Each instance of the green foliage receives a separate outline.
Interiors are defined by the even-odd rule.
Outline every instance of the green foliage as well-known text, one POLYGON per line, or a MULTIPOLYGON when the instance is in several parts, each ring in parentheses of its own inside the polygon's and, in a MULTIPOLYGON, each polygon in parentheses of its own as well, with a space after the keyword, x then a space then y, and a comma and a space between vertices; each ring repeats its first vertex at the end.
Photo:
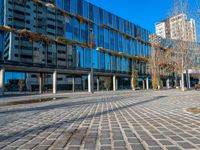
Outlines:
POLYGON ((108 92, 109 89, 110 91, 111 85, 111 78, 110 77, 106 77, 104 82, 104 86, 108 92))

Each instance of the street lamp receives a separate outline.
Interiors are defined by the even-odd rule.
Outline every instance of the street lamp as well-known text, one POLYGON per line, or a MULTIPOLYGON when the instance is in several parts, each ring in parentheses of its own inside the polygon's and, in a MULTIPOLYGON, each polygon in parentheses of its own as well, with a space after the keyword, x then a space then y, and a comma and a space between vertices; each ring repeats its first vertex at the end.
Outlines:
POLYGON ((93 49, 92 51, 93 47, 93 30, 94 29, 90 28, 90 58, 91 72, 90 83, 91 93, 93 94, 94 93, 93 82, 93 76, 94 72, 93 67, 93 49))

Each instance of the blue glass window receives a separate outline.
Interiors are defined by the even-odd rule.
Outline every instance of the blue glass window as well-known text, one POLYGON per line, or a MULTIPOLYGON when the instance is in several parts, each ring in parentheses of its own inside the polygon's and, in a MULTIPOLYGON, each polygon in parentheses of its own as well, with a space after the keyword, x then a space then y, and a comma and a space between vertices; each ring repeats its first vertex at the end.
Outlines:
POLYGON ((76 58, 77 62, 77 67, 79 68, 83 68, 84 66, 84 58, 83 60, 84 56, 84 48, 77 46, 77 60, 76 58))
POLYGON ((116 24, 116 29, 120 30, 119 29, 119 18, 120 17, 116 16, 116 21, 115 26, 116 24))
POLYGON ((111 13, 108 13, 108 25, 111 26, 113 25, 113 17, 111 13))
POLYGON ((70 0, 70 12, 74 14, 76 14, 77 10, 77 8, 76 5, 77 7, 76 0, 70 0))
POLYGON ((102 52, 100 52, 100 69, 103 70, 105 69, 105 54, 102 52))
POLYGON ((111 68, 111 59, 109 54, 106 54, 106 70, 110 70, 111 68))
POLYGON ((80 24, 81 28, 80 31, 81 29, 81 42, 86 43, 88 43, 88 25, 86 24, 82 23, 80 24))
POLYGON ((98 24, 99 20, 99 8, 95 6, 94 7, 94 22, 98 24))
POLYGON ((110 49, 113 50, 114 50, 114 35, 113 30, 110 30, 110 43, 109 41, 110 45, 110 49))
POLYGON ((123 72, 126 71, 126 62, 124 57, 122 57, 122 70, 123 72))
POLYGON ((108 15, 107 11, 104 10, 104 24, 107 25, 108 23, 108 15))
POLYGON ((93 5, 91 4, 89 4, 89 18, 90 20, 94 20, 94 14, 93 5))
POLYGON ((86 48, 85 51, 85 57, 83 58, 87 58, 85 60, 85 68, 90 68, 90 49, 86 48))
POLYGON ((70 17, 68 17, 66 24, 66 36, 68 39, 72 39, 72 18, 70 17))
POLYGON ((94 41, 96 46, 99 47, 97 46, 98 44, 98 26, 96 25, 93 26, 94 37, 94 41))
POLYGON ((109 30, 108 29, 104 29, 104 47, 107 49, 109 49, 109 30))
POLYGON ((121 58, 119 57, 117 57, 117 71, 121 71, 121 58))
POLYGON ((88 2, 84 1, 83 3, 84 5, 83 14, 84 12, 84 17, 87 18, 88 18, 88 2))
POLYGON ((117 51, 119 51, 118 44, 118 33, 116 32, 114 32, 114 37, 115 47, 115 51, 119 52, 117 51))
POLYGON ((98 51, 95 49, 93 49, 93 65, 94 69, 98 69, 98 51))
POLYGON ((99 23, 102 24, 103 24, 103 11, 100 7, 99 9, 99 23))
POLYGON ((69 13, 70 11, 70 0, 64 0, 64 10, 68 11, 69 13))
POLYGON ((74 18, 74 40, 79 41, 80 39, 80 23, 78 19, 74 18))
POLYGON ((57 0, 56 2, 56 6, 61 9, 63 9, 63 0, 57 0))
POLYGON ((114 56, 110 57, 112 58, 111 63, 112 61, 112 71, 116 71, 116 57, 114 56))
POLYGON ((118 36, 119 44, 119 52, 123 52, 123 42, 122 44, 123 40, 122 42, 122 36, 119 32, 118 36))
POLYGON ((104 29, 100 27, 99 28, 99 47, 104 47, 104 29))
POLYGON ((77 13, 81 16, 83 16, 83 0, 77 0, 77 13))
POLYGON ((123 28, 123 21, 120 17, 119 20, 119 29, 122 33, 124 31, 123 28))

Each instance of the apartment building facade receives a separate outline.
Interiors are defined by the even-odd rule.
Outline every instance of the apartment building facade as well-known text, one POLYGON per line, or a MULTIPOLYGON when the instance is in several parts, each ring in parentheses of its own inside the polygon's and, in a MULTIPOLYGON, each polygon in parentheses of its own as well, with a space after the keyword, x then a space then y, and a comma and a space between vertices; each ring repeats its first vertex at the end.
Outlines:
POLYGON ((174 16, 173 16, 169 18, 159 22, 160 23, 156 23, 155 30, 156 28, 156 33, 157 35, 163 37, 161 38, 166 38, 176 40, 180 40, 192 42, 197 42, 196 28, 195 21, 196 20, 192 19, 193 18, 188 19, 186 14, 182 13, 181 14, 174 16))

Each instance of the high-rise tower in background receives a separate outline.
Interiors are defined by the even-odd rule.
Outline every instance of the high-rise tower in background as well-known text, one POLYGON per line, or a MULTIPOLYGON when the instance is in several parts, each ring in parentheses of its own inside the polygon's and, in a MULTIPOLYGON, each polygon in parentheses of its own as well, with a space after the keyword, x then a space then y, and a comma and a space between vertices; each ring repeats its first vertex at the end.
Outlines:
POLYGON ((183 13, 180 14, 175 16, 174 16, 159 22, 159 23, 156 24, 156 34, 162 37, 163 38, 173 39, 178 40, 188 41, 192 42, 196 42, 197 41, 196 30, 195 20, 191 18, 188 21, 187 15, 183 13))

